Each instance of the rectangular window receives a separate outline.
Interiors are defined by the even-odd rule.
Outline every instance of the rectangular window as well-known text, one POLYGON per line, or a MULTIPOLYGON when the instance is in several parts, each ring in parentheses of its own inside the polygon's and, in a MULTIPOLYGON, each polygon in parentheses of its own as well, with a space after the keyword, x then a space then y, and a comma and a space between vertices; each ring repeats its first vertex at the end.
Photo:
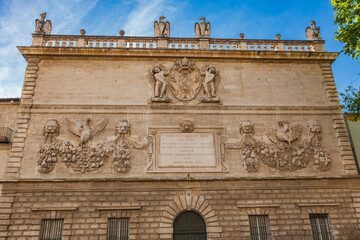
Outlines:
POLYGON ((329 219, 327 214, 310 214, 310 219, 313 237, 314 240, 332 240, 332 234, 331 232, 329 219))
POLYGON ((271 235, 270 226, 268 215, 249 215, 249 222, 250 228, 251 240, 269 240, 271 239, 271 235))
POLYGON ((110 240, 129 240, 129 218, 109 218, 108 223, 108 230, 107 239, 110 240))
POLYGON ((62 239, 63 219, 43 219, 41 223, 40 234, 40 240, 60 240, 62 239))

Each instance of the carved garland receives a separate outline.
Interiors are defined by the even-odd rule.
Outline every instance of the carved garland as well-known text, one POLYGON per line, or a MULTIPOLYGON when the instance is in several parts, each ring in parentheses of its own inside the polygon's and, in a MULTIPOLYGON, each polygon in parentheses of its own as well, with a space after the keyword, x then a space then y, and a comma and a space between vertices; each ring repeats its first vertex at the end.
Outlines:
MULTIPOLYGON (((94 171, 103 166, 112 157, 115 172, 124 173, 130 171, 131 165, 131 148, 140 149, 147 149, 148 161, 147 169, 151 168, 153 163, 154 143, 154 139, 155 131, 141 140, 130 137, 130 125, 127 120, 123 120, 118 123, 115 130, 115 136, 108 140, 97 143, 91 146, 86 146, 86 143, 96 134, 100 132, 107 126, 108 120, 105 118, 97 123, 90 126, 90 118, 83 124, 69 118, 65 118, 67 129, 80 138, 77 146, 69 141, 63 140, 58 138, 60 126, 57 120, 53 119, 49 120, 44 128, 44 138, 39 150, 37 163, 39 173, 50 173, 54 168, 59 158, 65 163, 66 167, 72 168, 76 172, 89 172, 94 171)), ((312 137, 303 141, 294 147, 292 143, 301 137, 301 129, 299 123, 289 123, 283 120, 279 120, 277 129, 268 129, 266 135, 273 144, 269 144, 259 141, 254 138, 254 125, 249 121, 244 121, 240 126, 241 139, 233 141, 225 136, 220 136, 221 161, 223 165, 225 161, 225 153, 227 149, 236 149, 241 151, 240 155, 240 159, 244 168, 248 172, 255 172, 259 170, 261 162, 267 166, 282 171, 292 171, 305 168, 312 162, 315 170, 322 171, 326 171, 330 169, 331 165, 331 160, 329 154, 320 142, 321 138, 320 133, 320 123, 316 120, 311 120, 306 122, 312 137)), ((178 124, 182 133, 191 133, 194 129, 194 122, 185 119, 178 124)))
POLYGON ((40 147, 37 164, 39 173, 49 173, 54 169, 55 165, 59 158, 65 163, 66 167, 72 168, 76 172, 89 172, 94 171, 101 167, 112 157, 115 171, 122 173, 129 172, 131 165, 131 148, 140 149, 144 149, 150 145, 152 152, 151 140, 148 137, 141 141, 132 138, 128 136, 130 129, 130 125, 127 120, 123 120, 116 126, 115 135, 112 139, 95 144, 95 146, 85 146, 86 142, 90 140, 93 136, 104 129, 109 121, 106 118, 91 127, 89 125, 90 119, 88 118, 84 125, 76 121, 65 117, 68 130, 79 137, 79 143, 77 147, 69 141, 63 140, 58 138, 59 130, 60 126, 56 120, 49 120, 44 130, 44 139, 43 143, 40 147))
POLYGON ((240 132, 243 136, 241 140, 235 143, 235 144, 229 140, 225 144, 226 149, 237 149, 241 150, 240 158, 244 168, 248 172, 255 172, 259 170, 260 164, 262 161, 266 166, 283 171, 292 171, 305 168, 312 162, 315 170, 322 171, 326 171, 330 169, 331 165, 331 160, 329 154, 320 142, 320 123, 316 120, 311 120, 307 122, 307 125, 311 134, 310 139, 303 141, 295 147, 290 144, 301 136, 301 129, 299 123, 294 123, 290 124, 283 120, 279 120, 277 129, 267 129, 267 136, 274 145, 269 145, 263 142, 258 141, 253 137, 254 131, 254 125, 249 121, 243 122, 240 126, 240 132))

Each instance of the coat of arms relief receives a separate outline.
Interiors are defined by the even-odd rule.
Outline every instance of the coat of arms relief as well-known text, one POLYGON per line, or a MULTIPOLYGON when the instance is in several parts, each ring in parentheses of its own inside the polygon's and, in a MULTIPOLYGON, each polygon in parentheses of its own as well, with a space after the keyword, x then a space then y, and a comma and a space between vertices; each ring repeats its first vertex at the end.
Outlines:
POLYGON ((199 103, 213 103, 220 104, 220 100, 217 96, 216 90, 220 79, 219 72, 213 65, 204 65, 200 70, 196 65, 195 61, 184 58, 180 61, 175 61, 173 65, 170 69, 162 65, 158 65, 154 66, 150 73, 151 78, 154 90, 152 98, 150 100, 151 103, 166 103, 175 102, 189 103, 192 101, 196 101, 199 103))

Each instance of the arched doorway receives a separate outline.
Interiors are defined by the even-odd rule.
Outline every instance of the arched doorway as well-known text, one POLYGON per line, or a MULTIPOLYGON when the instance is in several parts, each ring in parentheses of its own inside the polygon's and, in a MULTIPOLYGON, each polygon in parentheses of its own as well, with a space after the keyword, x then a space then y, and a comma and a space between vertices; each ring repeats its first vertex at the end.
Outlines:
POLYGON ((193 211, 185 211, 176 217, 176 218, 173 225, 173 240, 206 240, 206 226, 204 221, 202 217, 197 213, 193 211))

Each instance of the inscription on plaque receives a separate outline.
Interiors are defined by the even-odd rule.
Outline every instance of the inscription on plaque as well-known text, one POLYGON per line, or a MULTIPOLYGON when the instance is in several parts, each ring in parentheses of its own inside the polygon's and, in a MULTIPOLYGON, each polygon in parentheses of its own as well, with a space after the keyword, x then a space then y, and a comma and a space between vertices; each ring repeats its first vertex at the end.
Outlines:
POLYGON ((159 160, 159 167, 216 167, 216 159, 214 143, 214 137, 212 133, 160 133, 159 160))

